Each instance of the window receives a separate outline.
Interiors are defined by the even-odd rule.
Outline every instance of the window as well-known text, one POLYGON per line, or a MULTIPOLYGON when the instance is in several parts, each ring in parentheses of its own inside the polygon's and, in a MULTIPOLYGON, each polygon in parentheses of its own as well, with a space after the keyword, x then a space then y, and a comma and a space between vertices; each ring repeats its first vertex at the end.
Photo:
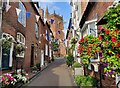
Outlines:
POLYGON ((93 19, 95 20, 86 21, 81 31, 82 31, 82 36, 84 37, 91 34, 92 35, 97 37, 97 28, 96 23, 97 19, 93 19))
POLYGON ((88 24, 89 28, 89 33, 93 35, 94 36, 98 36, 96 34, 97 30, 96 32, 96 26, 95 22, 91 22, 93 23, 88 24))
POLYGON ((21 1, 19 1, 19 8, 21 11, 19 14, 18 18, 18 22, 20 22, 25 28, 26 26, 26 9, 21 1))
MULTIPOLYGON (((18 32, 17 35, 17 40, 18 44, 22 45, 24 48, 25 44, 25 38, 22 34, 18 32)), ((24 58, 24 50, 23 52, 17 55, 17 57, 21 57, 24 58)))
POLYGON ((38 37, 38 25, 39 24, 35 23, 35 33, 37 39, 38 37))
POLYGON ((25 38, 22 34, 18 32, 17 35, 17 42, 21 44, 25 45, 25 38))

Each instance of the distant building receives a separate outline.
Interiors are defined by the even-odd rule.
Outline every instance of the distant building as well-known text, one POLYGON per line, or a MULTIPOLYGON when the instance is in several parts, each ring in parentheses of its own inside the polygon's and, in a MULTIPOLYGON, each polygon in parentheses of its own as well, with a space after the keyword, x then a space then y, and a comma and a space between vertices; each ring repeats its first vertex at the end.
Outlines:
POLYGON ((59 49, 57 53, 56 54, 61 56, 65 56, 66 54, 65 46, 64 41, 64 28, 63 17, 56 14, 54 10, 54 13, 53 14, 49 14, 48 7, 46 7, 45 16, 45 17, 47 21, 50 25, 50 28, 53 34, 55 40, 58 41, 58 42, 60 46, 58 47, 59 49))

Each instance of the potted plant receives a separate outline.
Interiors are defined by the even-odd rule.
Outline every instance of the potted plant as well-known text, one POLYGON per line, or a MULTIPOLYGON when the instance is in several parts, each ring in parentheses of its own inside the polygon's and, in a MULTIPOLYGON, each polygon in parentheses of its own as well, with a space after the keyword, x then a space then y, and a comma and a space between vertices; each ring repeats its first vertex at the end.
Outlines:
POLYGON ((25 47, 21 44, 17 44, 16 47, 16 55, 21 55, 19 54, 24 53, 25 49, 25 47))
POLYGON ((2 48, 6 50, 10 49, 13 41, 12 38, 8 38, 6 35, 6 37, 2 39, 2 48))
POLYGON ((37 66, 33 66, 32 68, 31 66, 31 71, 34 73, 36 73, 38 69, 37 66))
POLYGON ((77 62, 74 62, 73 66, 74 72, 75 77, 77 75, 83 75, 83 70, 81 64, 77 62))
POLYGON ((36 66, 39 70, 40 71, 41 70, 40 63, 37 63, 36 66))
POLYGON ((12 75, 13 74, 5 73, 7 74, 4 74, 1 76, 1 80, 2 88, 14 88, 17 81, 12 75))

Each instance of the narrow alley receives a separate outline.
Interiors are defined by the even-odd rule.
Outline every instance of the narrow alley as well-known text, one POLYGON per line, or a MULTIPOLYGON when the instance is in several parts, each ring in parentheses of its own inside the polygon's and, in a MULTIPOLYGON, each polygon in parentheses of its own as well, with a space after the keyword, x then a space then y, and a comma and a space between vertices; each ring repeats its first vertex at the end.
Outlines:
POLYGON ((75 86, 74 80, 73 79, 72 72, 69 72, 72 70, 68 69, 68 68, 66 64, 65 63, 65 59, 57 59, 52 63, 51 64, 51 65, 47 67, 44 71, 39 74, 39 76, 34 79, 32 79, 34 80, 27 85, 29 86, 75 86))

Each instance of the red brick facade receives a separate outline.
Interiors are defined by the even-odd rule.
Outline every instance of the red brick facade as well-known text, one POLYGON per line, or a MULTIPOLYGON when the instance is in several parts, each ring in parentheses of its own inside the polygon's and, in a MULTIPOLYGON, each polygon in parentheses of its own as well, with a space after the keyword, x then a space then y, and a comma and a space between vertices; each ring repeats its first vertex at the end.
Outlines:
MULTIPOLYGON (((112 2, 95 2, 95 3, 92 7, 92 8, 89 13, 88 15, 87 13, 86 20, 87 21, 89 21, 95 19, 96 13, 97 15, 97 22, 102 18, 107 10, 108 7, 114 3, 112 2)), ((101 69, 99 66, 99 71, 95 73, 94 77, 95 75, 96 79, 97 77, 100 82, 100 70, 102 70, 101 72, 102 80, 102 86, 105 86, 105 88, 109 88, 107 87, 111 88, 115 88, 112 86, 115 85, 115 79, 114 78, 106 77, 105 76, 103 70, 103 68, 101 69)), ((89 74, 93 71, 88 70, 90 71, 87 71, 87 74, 89 74)))
MULTIPOLYGON (((26 10, 26 11, 31 13, 29 18, 26 17, 26 27, 25 27, 20 23, 18 21, 18 17, 16 12, 16 8, 20 7, 19 6, 19 2, 10 2, 10 4, 11 8, 10 8, 7 13, 4 9, 3 14, 2 27, 3 33, 6 33, 12 36, 13 36, 14 40, 17 40, 17 33, 20 32, 25 38, 25 52, 23 64, 23 68, 28 72, 30 71, 30 67, 31 67, 37 64, 37 63, 41 63, 41 50, 44 50, 44 51, 45 52, 45 44, 47 44, 49 48, 49 41, 47 41, 45 37, 46 37, 45 31, 48 30, 48 34, 50 33, 50 29, 46 23, 44 23, 44 20, 40 17, 38 23, 35 16, 37 15, 40 16, 39 12, 37 10, 35 7, 33 2, 22 2, 26 10), (38 26, 38 38, 36 37, 35 22, 38 26)), ((14 71, 16 67, 15 64, 16 60, 15 62, 14 53, 15 49, 13 49, 12 54, 12 69, 10 69, 14 71)), ((45 58, 45 54, 44 52, 44 55, 45 59, 45 60, 49 61, 50 57, 49 59, 49 50, 48 48, 48 56, 46 57, 45 58)), ((18 62, 18 69, 22 63, 20 63, 18 62)))
POLYGON ((47 19, 47 21, 50 25, 50 27, 54 37, 54 39, 58 40, 59 45, 59 49, 58 52, 54 52, 55 55, 60 56, 65 56, 66 54, 66 50, 64 42, 64 28, 63 17, 58 15, 54 12, 53 14, 49 14, 48 9, 47 7, 46 10, 45 15, 47 19), (51 19, 55 21, 52 23, 51 24, 51 19))

